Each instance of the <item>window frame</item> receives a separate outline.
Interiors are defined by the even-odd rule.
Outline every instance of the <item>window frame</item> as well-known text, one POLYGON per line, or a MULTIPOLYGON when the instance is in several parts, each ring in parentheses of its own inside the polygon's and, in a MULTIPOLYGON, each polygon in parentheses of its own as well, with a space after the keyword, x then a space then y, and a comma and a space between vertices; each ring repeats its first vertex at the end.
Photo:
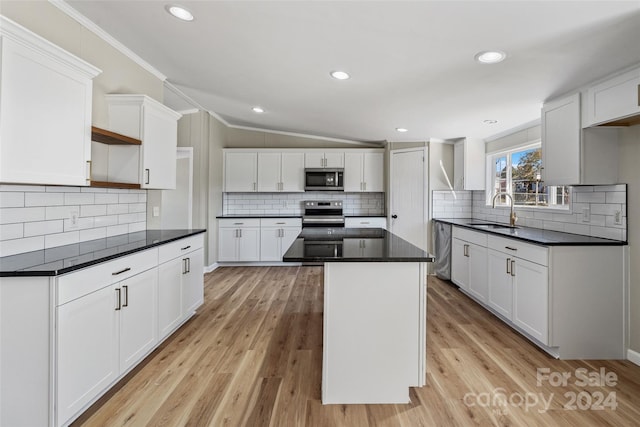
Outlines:
MULTIPOLYGON (((507 166, 511 169, 511 155, 516 152, 529 150, 530 149, 541 148, 541 138, 533 141, 529 141, 525 143, 511 146, 491 152, 486 152, 486 177, 485 206, 492 206, 492 202, 494 194, 495 174, 495 161, 496 157, 503 156, 507 157, 507 166)), ((569 188, 569 202, 563 207, 559 207, 563 205, 540 206, 532 205, 513 205, 519 210, 529 210, 534 211, 539 210, 547 212, 551 212, 572 213, 572 204, 573 192, 571 186, 564 186, 569 188)), ((513 196, 511 191, 512 187, 512 175, 509 171, 506 178, 507 182, 507 188, 510 189, 509 194, 513 196)), ((496 207, 510 207, 509 203, 502 203, 496 199, 496 207)))

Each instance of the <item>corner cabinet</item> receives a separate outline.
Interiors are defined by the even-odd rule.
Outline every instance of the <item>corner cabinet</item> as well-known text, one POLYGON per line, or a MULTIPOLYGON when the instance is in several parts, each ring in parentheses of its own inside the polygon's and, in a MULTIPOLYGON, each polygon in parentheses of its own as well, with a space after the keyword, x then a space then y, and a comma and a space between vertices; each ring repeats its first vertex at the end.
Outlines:
POLYGON ((617 172, 618 152, 617 143, 618 137, 616 128, 581 128, 581 92, 572 95, 547 102, 542 106, 541 119, 542 178, 546 185, 609 184, 617 183, 617 172))
POLYGON ((384 192, 384 153, 382 150, 376 151, 363 151, 365 152, 355 151, 346 151, 344 157, 344 192, 384 192))
POLYGON ((0 16, 0 45, 1 57, 0 68, 0 182, 12 183, 84 186, 89 185, 91 154, 91 130, 92 80, 101 71, 5 17, 0 16))
POLYGON ((106 96, 109 113, 109 130, 134 138, 142 140, 141 148, 125 146, 110 146, 108 154, 108 176, 114 181, 139 183, 143 189, 175 189, 176 183, 177 122, 181 115, 146 95, 137 95, 115 94, 106 96))

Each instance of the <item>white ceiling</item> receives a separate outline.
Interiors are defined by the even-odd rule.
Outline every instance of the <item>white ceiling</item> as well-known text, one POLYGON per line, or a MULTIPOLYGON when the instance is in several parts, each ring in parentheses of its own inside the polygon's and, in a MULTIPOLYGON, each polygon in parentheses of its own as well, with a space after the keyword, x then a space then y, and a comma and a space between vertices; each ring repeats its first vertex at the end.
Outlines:
MULTIPOLYGON (((237 125, 364 141, 423 141, 432 138, 447 139, 461 137, 486 138, 539 118, 542 101, 577 88, 617 70, 640 62, 640 1, 214 1, 73 1, 69 4, 168 77, 168 81, 206 109, 237 125), (505 62, 495 65, 482 65, 473 61, 477 51, 499 49, 509 54, 505 62), (183 22, 169 15, 163 7, 168 3, 183 5, 196 16, 192 23, 183 22), (329 76, 331 69, 350 72, 352 79, 338 82, 329 76), (260 105, 267 111, 260 116, 250 110, 253 105, 260 105), (409 128, 409 132, 399 135, 395 127, 409 128), (495 125, 483 124, 484 119, 499 120, 495 125)), ((175 96, 167 96, 166 104, 175 109, 185 108, 175 96)))

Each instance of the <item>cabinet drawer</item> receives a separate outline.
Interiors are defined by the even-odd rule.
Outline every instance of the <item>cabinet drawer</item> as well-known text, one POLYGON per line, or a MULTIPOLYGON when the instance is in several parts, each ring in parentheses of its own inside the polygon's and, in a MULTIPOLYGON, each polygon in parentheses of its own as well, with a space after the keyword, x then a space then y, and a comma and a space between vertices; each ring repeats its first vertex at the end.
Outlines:
POLYGON ((511 255, 515 257, 527 260, 531 262, 546 266, 548 265, 548 248, 512 239, 504 238, 491 235, 488 238, 488 242, 489 248, 511 255))
POLYGON ((158 262, 158 248, 150 249, 119 258, 61 276, 57 280, 57 305, 61 305, 95 291, 111 284, 118 282, 152 268, 156 267, 158 262))
POLYGON ((301 227, 302 225, 301 218, 263 218, 259 220, 262 227, 301 227))
POLYGON ((260 227, 260 218, 237 218, 231 219, 227 218, 225 219, 219 219, 218 224, 220 228, 231 228, 252 227, 260 227))
POLYGON ((181 255, 189 253, 203 247, 203 238, 204 234, 199 234, 182 239, 159 246, 159 265, 170 260, 181 256, 181 255))
POLYGON ((487 247, 487 233, 474 231, 465 228, 459 227, 454 226, 452 233, 453 237, 462 240, 478 245, 482 247, 487 247))
POLYGON ((350 228, 381 228, 386 229, 386 217, 349 217, 345 219, 345 227, 350 228))

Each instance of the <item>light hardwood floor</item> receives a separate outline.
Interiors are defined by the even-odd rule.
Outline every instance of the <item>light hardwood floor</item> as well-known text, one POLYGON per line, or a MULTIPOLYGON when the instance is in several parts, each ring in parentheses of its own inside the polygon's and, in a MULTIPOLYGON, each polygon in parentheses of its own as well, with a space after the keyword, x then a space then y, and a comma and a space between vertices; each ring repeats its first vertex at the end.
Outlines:
POLYGON ((322 267, 224 267, 205 276, 205 303, 194 317, 156 350, 137 368, 79 418, 74 425, 99 426, 461 426, 471 425, 534 426, 640 426, 640 368, 627 361, 557 361, 541 351, 449 284, 432 277, 428 281, 427 386, 410 390, 411 403, 406 405, 322 405, 320 399, 322 347, 322 267), (570 374, 566 386, 555 386, 547 380, 537 385, 537 369, 547 369, 553 379, 565 372, 570 374), (600 385, 600 372, 618 377, 615 385, 600 385), (583 387, 579 377, 582 372, 592 376, 592 382, 583 387), (602 402, 604 410, 593 406, 602 402), (564 406, 574 403, 575 409, 564 406))

